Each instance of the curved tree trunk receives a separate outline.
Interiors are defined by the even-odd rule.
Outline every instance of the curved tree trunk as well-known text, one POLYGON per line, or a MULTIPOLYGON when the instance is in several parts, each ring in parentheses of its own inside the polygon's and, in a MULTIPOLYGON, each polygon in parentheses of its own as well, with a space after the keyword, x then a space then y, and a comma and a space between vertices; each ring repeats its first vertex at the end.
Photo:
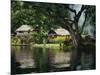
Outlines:
POLYGON ((70 28, 72 27, 69 27, 69 31, 72 37, 73 41, 74 50, 72 50, 71 61, 71 68, 72 70, 76 70, 77 66, 81 65, 81 60, 82 46, 82 39, 81 35, 77 32, 76 32, 72 29, 70 28))

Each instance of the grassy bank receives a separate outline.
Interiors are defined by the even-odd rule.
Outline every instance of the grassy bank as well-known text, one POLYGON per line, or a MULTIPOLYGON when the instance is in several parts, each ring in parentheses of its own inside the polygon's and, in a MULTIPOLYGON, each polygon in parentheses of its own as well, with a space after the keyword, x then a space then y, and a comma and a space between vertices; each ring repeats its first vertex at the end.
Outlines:
POLYGON ((47 48, 59 49, 60 48, 60 44, 44 44, 46 45, 42 44, 34 44, 33 47, 44 48, 44 47, 47 48))
POLYGON ((73 47, 71 45, 67 46, 63 45, 64 44, 61 45, 57 43, 58 44, 52 44, 54 43, 50 44, 44 44, 46 45, 42 44, 34 44, 33 47, 38 48, 44 48, 45 46, 45 48, 58 49, 71 49, 73 47))

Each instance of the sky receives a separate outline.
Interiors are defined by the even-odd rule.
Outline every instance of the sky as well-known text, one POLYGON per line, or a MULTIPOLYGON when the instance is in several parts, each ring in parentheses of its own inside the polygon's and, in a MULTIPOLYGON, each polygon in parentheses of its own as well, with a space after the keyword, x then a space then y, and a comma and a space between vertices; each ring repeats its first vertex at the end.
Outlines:
MULTIPOLYGON (((85 27, 84 30, 85 31, 86 31, 89 33, 87 34, 93 36, 93 33, 91 31, 95 29, 92 27, 91 27, 90 23, 86 23, 89 25, 85 27)), ((79 21, 78 25, 81 26, 82 26, 85 18, 84 15, 85 17, 85 13, 83 12, 79 20, 79 21)), ((82 5, 76 4, 73 6, 69 6, 74 9, 75 9, 77 13, 78 13, 81 8, 82 5)), ((73 20, 73 18, 74 14, 71 12, 70 11, 71 15, 71 19, 73 20)))

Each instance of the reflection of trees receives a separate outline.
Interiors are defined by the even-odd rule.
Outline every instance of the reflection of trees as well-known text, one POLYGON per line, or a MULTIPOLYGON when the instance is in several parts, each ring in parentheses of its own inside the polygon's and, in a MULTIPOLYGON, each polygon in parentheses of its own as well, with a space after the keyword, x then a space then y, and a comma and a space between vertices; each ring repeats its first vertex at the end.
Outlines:
POLYGON ((16 61, 16 58, 15 53, 12 53, 11 56, 11 74, 13 75, 19 72, 20 70, 19 65, 20 67, 20 63, 16 61))
POLYGON ((43 49, 39 48, 41 49, 38 48, 36 49, 34 49, 33 53, 33 57, 35 64, 35 65, 37 72, 46 72, 47 70, 47 62, 46 64, 47 58, 46 60, 47 56, 46 58, 46 53, 43 52, 43 49))
POLYGON ((35 63, 35 67, 38 73, 39 72, 48 72, 53 71, 54 66, 53 68, 53 66, 55 58, 54 57, 54 51, 53 51, 50 49, 39 48, 35 48, 33 51, 33 58, 35 63))

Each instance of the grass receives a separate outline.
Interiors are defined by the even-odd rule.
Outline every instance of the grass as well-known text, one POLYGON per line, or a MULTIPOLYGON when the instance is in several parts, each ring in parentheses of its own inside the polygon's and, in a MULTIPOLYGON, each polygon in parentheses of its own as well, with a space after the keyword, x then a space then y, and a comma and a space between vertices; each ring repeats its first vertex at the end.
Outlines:
POLYGON ((61 43, 65 43, 66 41, 66 43, 71 41, 71 36, 58 36, 54 38, 50 38, 49 41, 51 41, 53 43, 58 43, 56 44, 61 43))
POLYGON ((43 45, 45 44, 34 44, 33 47, 43 48, 43 47, 47 48, 58 49, 60 48, 60 44, 49 44, 43 45))
POLYGON ((45 48, 43 47, 47 48, 59 50, 59 49, 70 50, 71 50, 72 46, 70 45, 67 46, 63 45, 61 47, 59 43, 53 43, 51 44, 45 44, 47 45, 41 44, 34 44, 33 47, 38 48, 45 48))
POLYGON ((66 38, 66 36, 56 36, 58 37, 54 38, 54 41, 57 42, 64 42, 66 38))
MULTIPOLYGON (((69 48, 70 50, 69 46, 67 46, 63 45, 64 40, 65 42, 66 36, 58 36, 52 40, 54 40, 54 42, 52 43, 48 43, 44 45, 45 44, 38 44, 30 43, 29 45, 33 46, 31 47, 40 48, 45 48, 43 47, 47 48, 52 49, 57 49, 58 50, 64 48, 65 49, 69 48)), ((17 37, 12 37, 11 39, 11 43, 12 45, 16 45, 21 46, 21 39, 17 37)))

